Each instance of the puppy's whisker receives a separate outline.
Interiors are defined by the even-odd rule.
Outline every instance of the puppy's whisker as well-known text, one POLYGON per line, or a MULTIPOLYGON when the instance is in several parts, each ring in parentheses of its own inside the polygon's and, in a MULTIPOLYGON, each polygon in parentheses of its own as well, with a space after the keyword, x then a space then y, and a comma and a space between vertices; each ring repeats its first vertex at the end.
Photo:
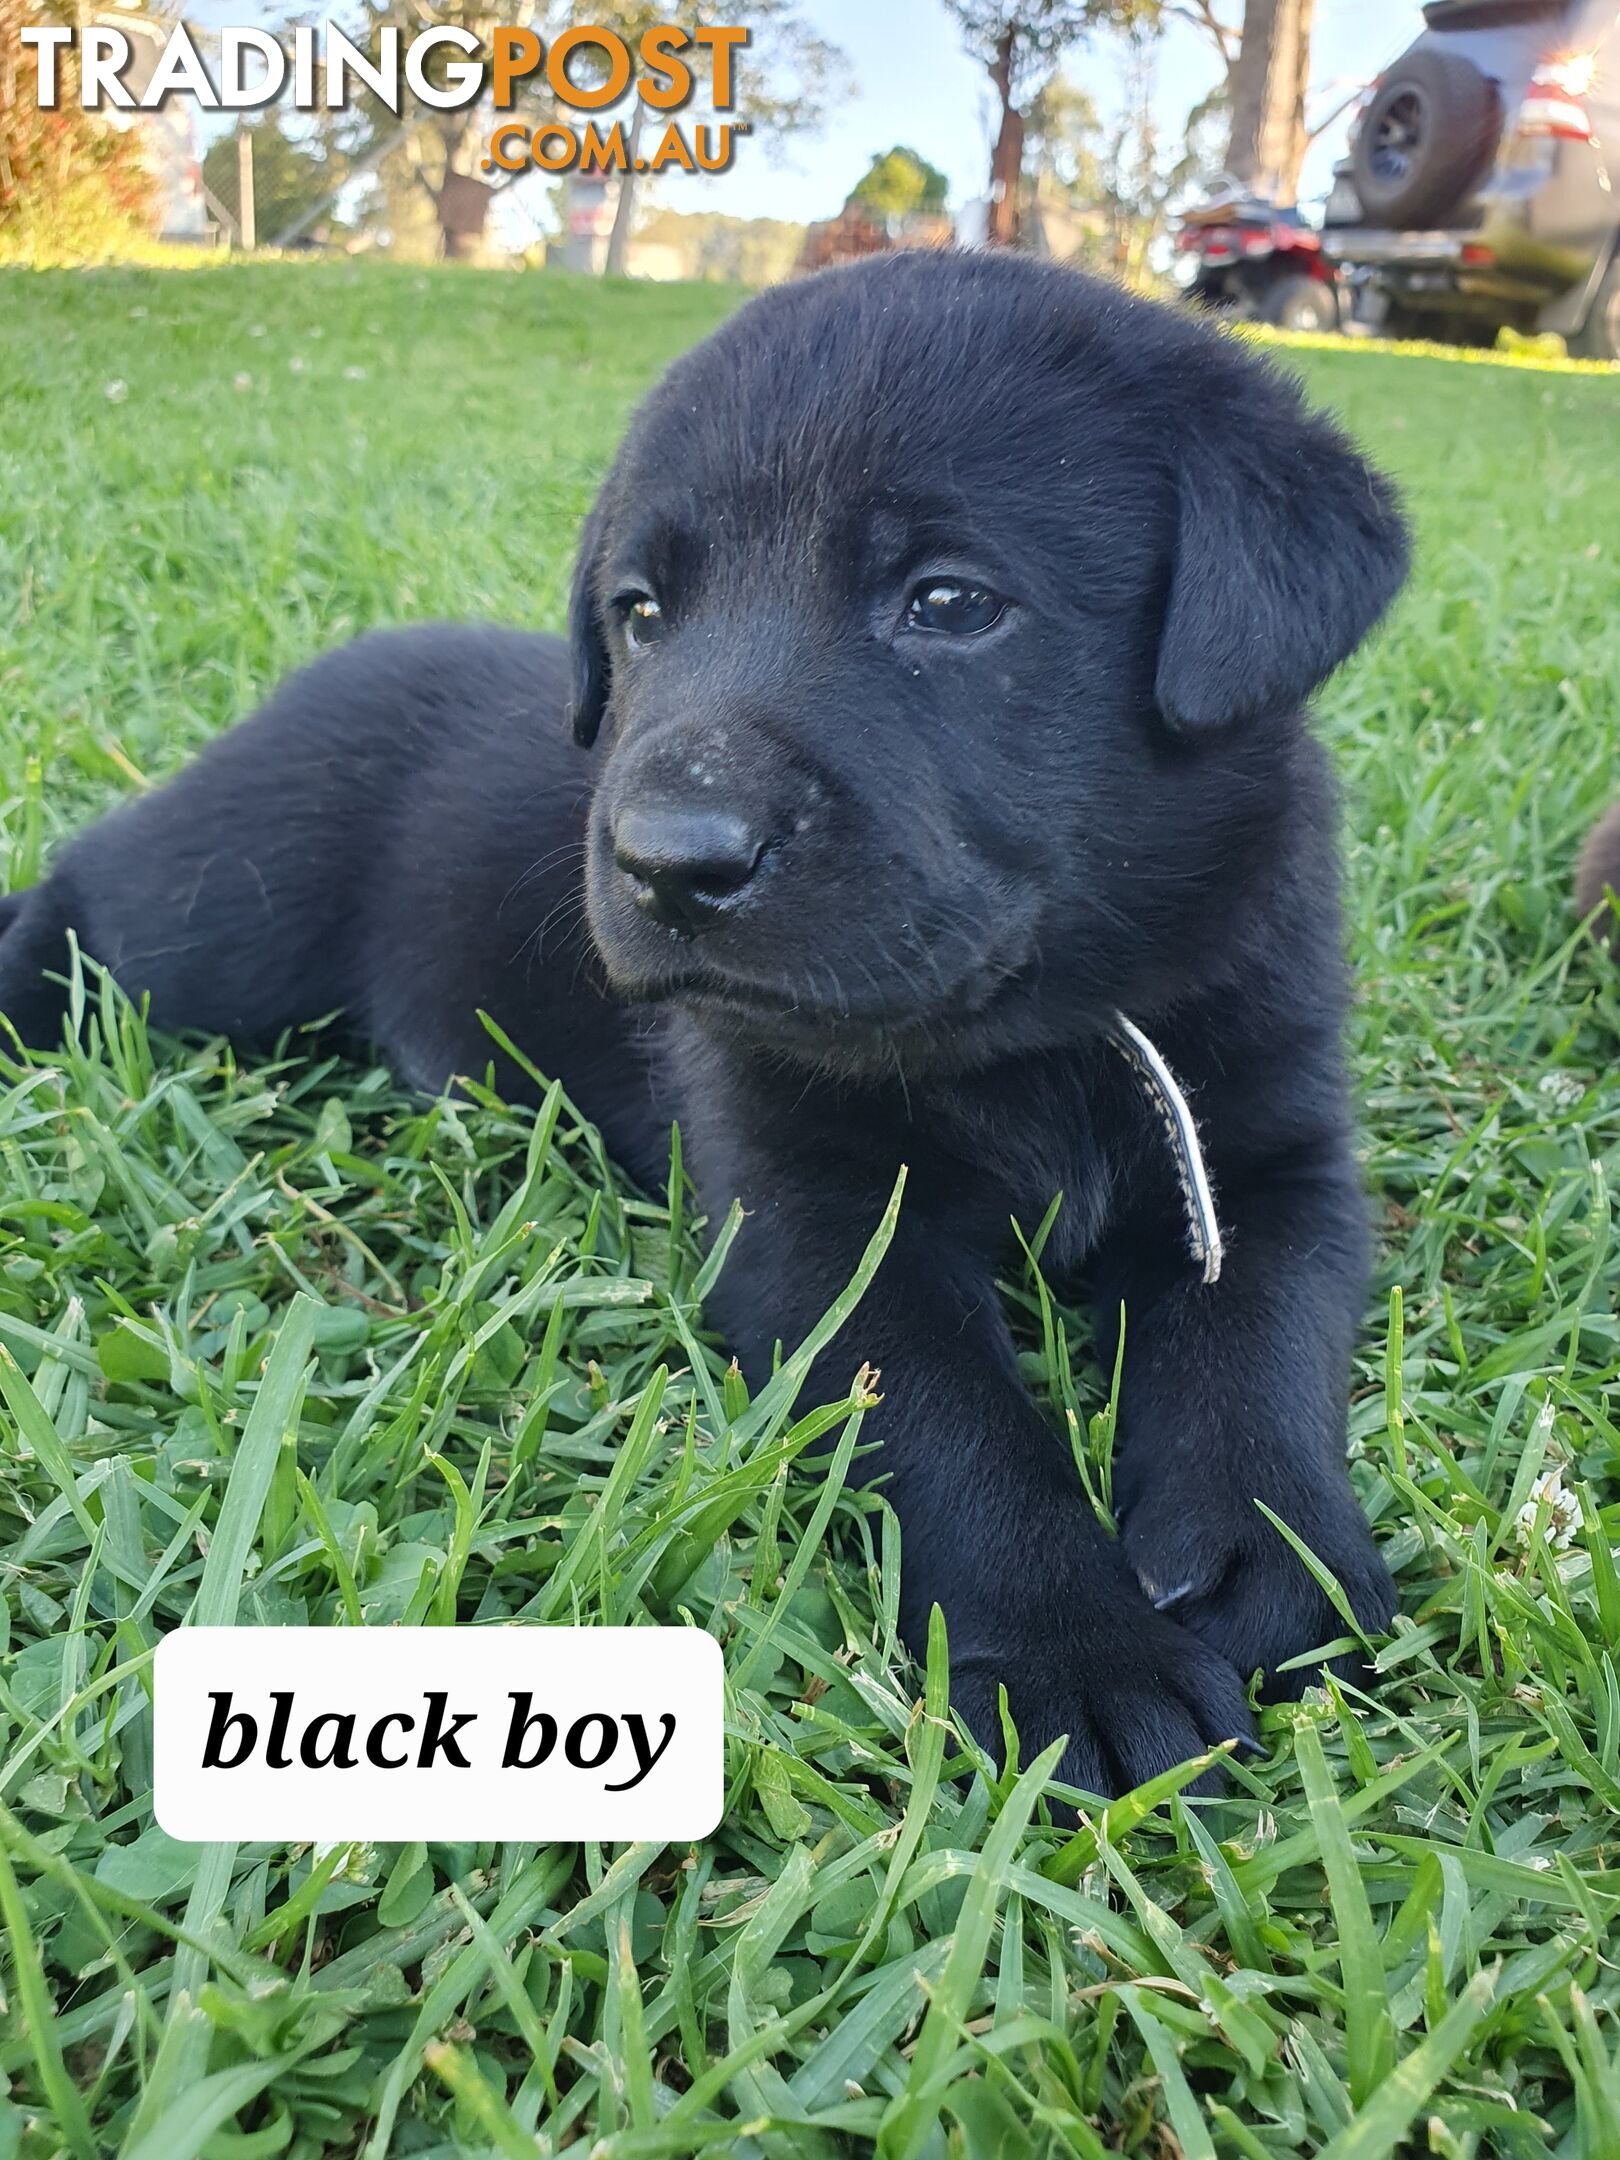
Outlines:
POLYGON ((580 893, 566 895, 554 905, 536 928, 535 935, 537 940, 555 925, 561 924, 568 931, 586 918, 588 907, 586 897, 580 893))
POLYGON ((507 889, 497 907, 496 914, 498 919, 517 895, 549 869, 571 857, 576 857, 583 863, 587 844, 582 840, 572 840, 552 850, 527 867, 515 878, 507 889))
POLYGON ((570 893, 565 895, 520 942, 511 955, 508 965, 514 967, 524 964, 525 989, 532 989, 534 969, 544 958, 544 941, 549 931, 556 927, 560 929, 559 943, 565 946, 586 916, 586 903, 583 893, 570 893))

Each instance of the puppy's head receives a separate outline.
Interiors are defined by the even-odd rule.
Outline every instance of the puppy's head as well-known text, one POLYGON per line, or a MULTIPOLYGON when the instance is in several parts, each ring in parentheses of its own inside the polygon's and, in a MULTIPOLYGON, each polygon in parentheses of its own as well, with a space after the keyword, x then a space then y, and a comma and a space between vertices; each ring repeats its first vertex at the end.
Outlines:
POLYGON ((847 1066, 973 1064, 1007 1050, 1075 1039, 1116 1005, 1141 1011, 1188 982, 1282 816, 1301 703, 1361 639, 1402 582, 1406 539, 1390 490, 1285 380, 1196 323, 1079 276, 999 256, 894 256, 766 293, 674 366, 640 411, 585 531, 572 606, 576 734, 601 746, 586 870, 591 927, 615 983, 629 995, 685 1001, 714 1022, 805 1057, 847 1066))

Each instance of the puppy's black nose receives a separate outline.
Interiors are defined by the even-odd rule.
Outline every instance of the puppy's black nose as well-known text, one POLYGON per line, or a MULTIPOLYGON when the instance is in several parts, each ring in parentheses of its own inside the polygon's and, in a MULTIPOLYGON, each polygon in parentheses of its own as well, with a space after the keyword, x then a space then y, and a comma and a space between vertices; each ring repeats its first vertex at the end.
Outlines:
POLYGON ((657 920, 690 933, 709 924, 752 878, 765 852, 765 840, 745 818, 725 810, 673 804, 659 807, 625 809, 613 823, 614 861, 629 880, 637 906, 657 920))

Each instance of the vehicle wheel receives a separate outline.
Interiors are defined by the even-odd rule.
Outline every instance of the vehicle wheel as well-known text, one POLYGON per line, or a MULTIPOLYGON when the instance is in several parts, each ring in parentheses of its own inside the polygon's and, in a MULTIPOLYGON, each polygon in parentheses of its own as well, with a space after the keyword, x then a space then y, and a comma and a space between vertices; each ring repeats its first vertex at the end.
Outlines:
POLYGON ((1620 252, 1617 252, 1595 296, 1586 321, 1579 333, 1570 342, 1570 352, 1580 357, 1620 363, 1620 252))
POLYGON ((1409 229, 1441 223, 1484 170, 1501 134, 1502 112, 1497 89, 1470 61, 1454 53, 1418 48, 1396 64, 1382 82, 1357 133, 1351 156, 1353 180, 1368 222, 1409 229))
POLYGON ((1390 308, 1381 327, 1382 335, 1392 340, 1451 346, 1473 344, 1491 345, 1495 339, 1495 325, 1483 329, 1443 310, 1426 310, 1398 304, 1390 308))
POLYGON ((1434 339, 1435 329, 1433 318, 1417 310, 1394 303, 1388 309, 1379 328, 1382 336, 1397 342, 1426 342, 1434 339))
POLYGON ((1300 274, 1283 277, 1270 286, 1261 299, 1259 313, 1263 320, 1287 330, 1318 332, 1337 331, 1340 320, 1336 290, 1323 280, 1300 274))

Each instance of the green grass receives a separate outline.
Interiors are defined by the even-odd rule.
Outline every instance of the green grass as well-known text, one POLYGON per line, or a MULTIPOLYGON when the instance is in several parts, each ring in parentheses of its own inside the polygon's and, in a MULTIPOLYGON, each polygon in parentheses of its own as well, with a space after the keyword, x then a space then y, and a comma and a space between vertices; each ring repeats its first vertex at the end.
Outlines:
MULTIPOLYGON (((884 1418, 859 1396, 857 1317, 834 1457, 799 1459, 816 1426, 747 1400, 700 1320, 707 1268, 688 1193, 630 1194, 571 1108, 411 1100, 381 1071, 152 1045, 128 1009, 90 1001, 82 1046, 34 1067, 0 1064, 1 1913, 6 1926, 0 2156, 602 2153, 828 2155, 1448 2156, 1620 2154, 1620 1577, 1620 1259, 1609 1195, 1620 1174, 1619 994, 1568 918, 1568 863, 1580 830, 1620 781, 1620 379, 1337 348, 1293 357, 1408 487, 1422 537, 1417 580, 1389 630, 1330 690, 1323 717, 1348 783, 1356 1061, 1384 1247, 1350 1414, 1355 1475, 1403 1590, 1374 1686, 1266 1715, 1268 1750, 1218 1803, 1128 1798, 1078 1830, 1029 1775, 991 1780, 948 1739, 942 1658, 922 1677, 895 1649, 895 1527, 850 1473, 884 1418), (416 1845, 402 1848, 175 1847, 149 1820, 148 1658, 163 1628, 230 1617, 276 1622, 690 1619, 722 1638, 730 1674, 727 1819, 700 1849, 416 1845)), ((729 304, 714 290, 603 289, 552 278, 292 266, 0 279, 0 859, 21 882, 98 803, 164 774, 293 662, 371 623, 443 613, 556 623, 575 527, 637 391, 729 304)), ((1027 1360, 1043 1399, 1070 1384, 1057 1343, 1027 1360)))

